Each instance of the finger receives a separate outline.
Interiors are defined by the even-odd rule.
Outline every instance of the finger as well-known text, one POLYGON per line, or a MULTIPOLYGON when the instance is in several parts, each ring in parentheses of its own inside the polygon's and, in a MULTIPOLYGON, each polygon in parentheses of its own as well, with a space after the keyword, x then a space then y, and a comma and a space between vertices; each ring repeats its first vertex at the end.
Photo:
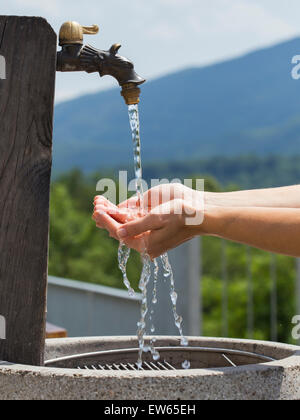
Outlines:
MULTIPOLYGON (((144 193, 142 199, 143 203, 143 207, 146 211, 150 211, 154 208, 162 204, 162 203, 170 201, 172 199, 170 186, 167 184, 162 184, 164 185, 159 185, 149 190, 144 193)), ((141 203, 137 196, 135 196, 118 205, 119 208, 127 208, 140 207, 141 203)))
POLYGON ((99 217, 106 213, 106 210, 103 209, 102 211, 99 207, 98 209, 95 209, 93 215, 92 214, 92 219, 97 223, 98 223, 98 219, 101 218, 99 217))
POLYGON ((113 220, 118 223, 123 223, 121 224, 125 223, 119 220, 115 216, 115 210, 113 209, 109 209, 108 207, 101 205, 97 205, 94 211, 92 219, 96 222, 97 227, 104 228, 103 221, 104 221, 108 218, 104 217, 107 216, 113 220))
POLYGON ((131 210, 127 209, 119 209, 116 214, 115 216, 117 221, 118 221, 123 224, 125 224, 135 220, 139 217, 140 217, 140 214, 136 211, 131 210))
POLYGON ((101 229, 105 229, 102 224, 101 224, 97 222, 96 225, 97 228, 101 229))
POLYGON ((104 211, 111 214, 117 213, 119 211, 117 207, 110 203, 106 203, 98 202, 100 203, 96 203, 94 207, 96 212, 98 211, 102 212, 104 211))
POLYGON ((107 207, 104 205, 99 205, 95 206, 95 207, 93 215, 93 218, 96 222, 99 218, 99 217, 105 214, 107 214, 107 207))
POLYGON ((94 204, 96 205, 97 204, 101 204, 106 205, 111 204, 113 203, 111 203, 103 196, 96 196, 94 200, 94 204))
POLYGON ((116 208, 110 209, 110 207, 107 211, 110 216, 114 218, 117 222, 124 224, 129 222, 135 220, 137 216, 134 215, 133 212, 126 209, 120 209, 116 208))
POLYGON ((119 239, 123 239, 137 236, 150 231, 159 229, 163 226, 161 220, 159 216, 152 214, 146 216, 131 222, 124 225, 119 229, 118 234, 119 239))
POLYGON ((125 209, 123 208, 129 209, 133 209, 140 206, 140 201, 137 196, 135 196, 123 202, 118 205, 119 209, 125 209))
POLYGON ((107 201, 109 201, 102 195, 97 195, 96 197, 95 195, 94 201, 100 200, 107 201))
POLYGON ((118 240, 119 240, 118 234, 117 233, 119 229, 120 229, 122 225, 117 222, 111 217, 107 214, 100 214, 97 220, 97 225, 98 225, 102 228, 106 229, 112 237, 118 240))
POLYGON ((169 184, 161 184, 148 190, 144 195, 144 207, 147 209, 152 209, 161 205, 166 202, 169 202, 172 198, 171 193, 171 189, 169 184))
POLYGON ((120 209, 124 209, 133 210, 141 215, 145 215, 145 213, 150 212, 152 207, 151 206, 151 202, 148 198, 148 192, 145 192, 141 200, 135 196, 118 205, 119 210, 120 209))
POLYGON ((127 247, 135 250, 139 252, 140 253, 144 253, 147 249, 146 243, 144 237, 140 238, 130 238, 121 242, 124 242, 127 247))
POLYGON ((138 216, 136 213, 131 210, 125 209, 120 209, 116 206, 110 203, 110 204, 106 205, 100 204, 96 204, 94 214, 97 219, 97 217, 98 211, 101 215, 103 212, 108 214, 112 217, 118 222, 123 224, 135 220, 138 216))

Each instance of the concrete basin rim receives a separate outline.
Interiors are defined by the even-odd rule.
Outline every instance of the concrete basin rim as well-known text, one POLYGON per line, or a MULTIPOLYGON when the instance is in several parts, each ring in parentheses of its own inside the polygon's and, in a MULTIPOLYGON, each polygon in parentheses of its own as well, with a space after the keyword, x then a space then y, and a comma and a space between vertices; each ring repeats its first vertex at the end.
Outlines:
MULTIPOLYGON (((290 356, 283 359, 265 363, 250 365, 246 365, 235 368, 231 367, 219 368, 202 369, 167 371, 151 372, 153 371, 144 371, 140 372, 134 371, 105 371, 83 370, 65 368, 41 367, 7 363, 0 362, 0 376, 9 374, 16 375, 31 375, 43 377, 66 377, 76 379, 92 378, 107 379, 111 378, 128 379, 155 378, 178 378, 205 377, 229 375, 234 376, 247 372, 257 373, 257 374, 271 370, 276 372, 291 368, 300 368, 300 347, 286 344, 251 340, 225 339, 202 337, 190 337, 190 342, 205 342, 212 341, 212 343, 227 344, 235 344, 264 345, 271 348, 273 346, 291 352, 290 356)), ((56 347, 59 343, 60 347, 74 345, 78 343, 84 343, 89 344, 89 342, 109 343, 113 341, 114 343, 123 342, 128 340, 132 341, 136 340, 136 337, 86 337, 84 338, 75 338, 52 340, 47 340, 47 347, 56 347)), ((178 337, 167 337, 159 337, 160 341, 169 340, 177 340, 178 337)))

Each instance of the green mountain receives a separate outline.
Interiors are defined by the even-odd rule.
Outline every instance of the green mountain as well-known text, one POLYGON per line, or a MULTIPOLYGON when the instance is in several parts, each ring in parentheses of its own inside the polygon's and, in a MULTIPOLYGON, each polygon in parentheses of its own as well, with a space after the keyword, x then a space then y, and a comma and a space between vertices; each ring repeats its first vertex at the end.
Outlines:
POLYGON ((221 156, 216 156, 206 159, 160 163, 150 163, 144 165, 143 177, 148 183, 152 179, 167 179, 171 180, 175 178, 184 179, 202 176, 207 180, 211 177, 218 181, 223 188, 229 188, 236 187, 247 189, 276 187, 295 184, 300 184, 300 154, 293 156, 288 156, 272 155, 268 156, 246 155, 233 157, 221 156))
MULTIPOLYGON (((142 86, 142 98, 140 106, 144 162, 161 162, 184 161, 207 158, 217 155, 230 157, 244 154, 255 154, 259 156, 274 155, 292 155, 300 153, 300 80, 296 81, 291 77, 292 57, 300 53, 300 37, 284 43, 248 54, 242 57, 206 67, 189 69, 154 80, 142 86)), ((127 166, 132 160, 131 139, 126 107, 118 89, 114 89, 86 96, 57 105, 55 115, 54 154, 54 168, 57 173, 75 167, 88 171, 109 167, 127 166)))

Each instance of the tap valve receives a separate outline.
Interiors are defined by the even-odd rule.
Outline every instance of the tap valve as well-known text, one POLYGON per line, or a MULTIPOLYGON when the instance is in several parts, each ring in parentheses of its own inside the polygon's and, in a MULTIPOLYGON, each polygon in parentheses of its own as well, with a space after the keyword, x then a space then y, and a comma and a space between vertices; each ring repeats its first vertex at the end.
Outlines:
POLYGON ((83 35, 94 35, 98 34, 99 30, 99 25, 93 25, 89 27, 83 26, 76 22, 72 21, 68 21, 63 24, 60 29, 59 38, 59 46, 70 45, 83 45, 83 35))
POLYGON ((77 71, 85 71, 88 73, 99 72, 100 76, 110 75, 116 79, 122 88, 122 94, 127 105, 130 105, 139 103, 140 90, 138 86, 146 81, 135 72, 133 63, 126 58, 118 54, 119 49, 121 48, 121 44, 115 44, 107 51, 97 49, 89 45, 83 45, 83 35, 96 35, 99 31, 99 27, 95 25, 88 27, 83 26, 76 22, 69 21, 63 24, 60 30, 59 39, 59 44, 63 49, 57 53, 57 70, 62 72, 77 71))

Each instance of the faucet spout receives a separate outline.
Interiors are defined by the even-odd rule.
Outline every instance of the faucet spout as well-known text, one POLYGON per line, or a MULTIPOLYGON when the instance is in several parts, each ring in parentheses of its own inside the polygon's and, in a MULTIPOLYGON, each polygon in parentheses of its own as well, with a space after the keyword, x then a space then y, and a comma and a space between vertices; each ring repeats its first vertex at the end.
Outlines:
POLYGON ((83 45, 83 34, 95 34, 98 29, 96 25, 90 28, 84 27, 75 22, 67 22, 62 27, 60 34, 60 44, 63 49, 57 53, 57 71, 65 72, 84 71, 88 73, 98 72, 101 77, 108 75, 114 77, 122 88, 122 95, 128 105, 139 103, 140 89, 137 87, 146 81, 136 73, 132 62, 126 58, 118 54, 121 44, 114 44, 108 51, 97 49, 89 45, 83 45), (77 29, 77 38, 74 37, 75 29, 77 29))
POLYGON ((84 46, 81 51, 80 58, 80 62, 83 67, 87 67, 87 72, 99 71, 100 76, 110 75, 116 79, 120 86, 130 83, 137 85, 144 83, 146 81, 135 72, 133 63, 126 58, 118 54, 119 49, 121 48, 121 44, 115 44, 107 51, 99 50, 89 45, 84 46))

